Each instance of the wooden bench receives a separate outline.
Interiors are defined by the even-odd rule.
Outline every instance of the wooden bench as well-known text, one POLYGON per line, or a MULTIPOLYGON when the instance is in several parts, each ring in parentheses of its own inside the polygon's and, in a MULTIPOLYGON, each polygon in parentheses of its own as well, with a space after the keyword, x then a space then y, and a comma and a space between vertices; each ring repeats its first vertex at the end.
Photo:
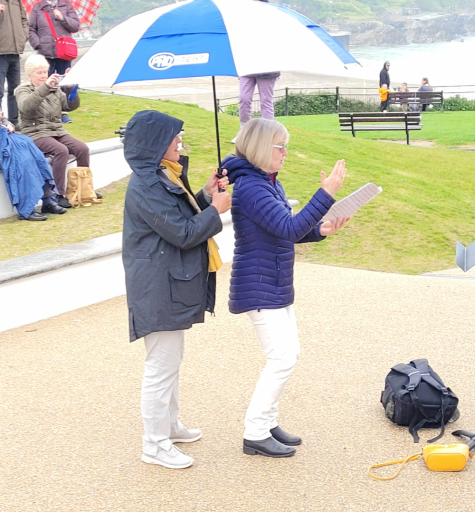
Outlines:
POLYGON ((437 104, 441 104, 441 112, 443 112, 443 106, 444 100, 443 95, 443 91, 435 92, 437 91, 416 91, 412 92, 389 92, 389 104, 407 104, 405 105, 412 104, 422 105, 437 104))
POLYGON ((369 112, 367 113, 339 113, 339 120, 341 131, 351 131, 354 138, 357 131, 406 131, 407 144, 409 145, 409 132, 412 130, 422 130, 421 115, 419 112, 404 113, 398 112, 391 113, 381 112, 369 112))

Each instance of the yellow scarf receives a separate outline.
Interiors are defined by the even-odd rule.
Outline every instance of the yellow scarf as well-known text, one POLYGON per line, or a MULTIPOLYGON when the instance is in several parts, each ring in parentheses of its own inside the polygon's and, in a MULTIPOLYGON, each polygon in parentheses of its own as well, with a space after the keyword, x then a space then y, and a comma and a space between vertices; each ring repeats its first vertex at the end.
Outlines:
MULTIPOLYGON (((166 166, 164 172, 170 180, 173 183, 181 187, 187 194, 190 201, 199 214, 201 210, 193 195, 187 190, 180 178, 182 173, 182 166, 178 163, 162 160, 161 165, 166 166)), ((213 237, 208 240, 209 263, 208 270, 210 272, 216 272, 222 265, 222 261, 219 254, 219 248, 213 237)))

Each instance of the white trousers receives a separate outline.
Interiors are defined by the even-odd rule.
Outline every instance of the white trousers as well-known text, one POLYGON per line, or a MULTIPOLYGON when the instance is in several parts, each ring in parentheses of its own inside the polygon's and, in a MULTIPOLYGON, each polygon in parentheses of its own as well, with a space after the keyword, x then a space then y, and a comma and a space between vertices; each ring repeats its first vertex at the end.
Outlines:
POLYGON ((245 426, 244 439, 251 440, 263 440, 271 436, 270 430, 277 426, 278 406, 281 395, 297 361, 300 355, 300 347, 294 309, 292 305, 285 308, 275 309, 264 309, 247 312, 254 326, 261 346, 267 358, 267 363, 262 372, 252 397, 245 419, 245 426))
POLYGON ((171 434, 176 433, 183 427, 178 419, 179 407, 179 371, 184 353, 184 331, 163 331, 149 334, 144 338, 146 351, 145 368, 143 379, 141 397, 141 407, 145 433, 143 437, 143 453, 152 456, 156 456, 159 448, 167 449, 171 446, 170 438, 171 434))

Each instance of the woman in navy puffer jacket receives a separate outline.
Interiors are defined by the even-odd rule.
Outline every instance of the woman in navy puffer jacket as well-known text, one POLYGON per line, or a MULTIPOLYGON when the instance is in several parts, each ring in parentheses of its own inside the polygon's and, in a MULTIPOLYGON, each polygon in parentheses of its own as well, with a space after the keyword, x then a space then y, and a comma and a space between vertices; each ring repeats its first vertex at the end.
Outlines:
POLYGON ((243 452, 252 455, 258 454, 273 457, 286 457, 295 454, 293 446, 301 444, 301 438, 284 431, 277 423, 279 399, 298 359, 300 350, 294 308, 293 269, 295 243, 318 242, 340 230, 349 219, 340 219, 330 222, 320 221, 335 202, 333 197, 342 185, 346 173, 345 160, 338 161, 329 177, 321 173, 322 186, 299 213, 293 216, 282 185, 277 179, 277 172, 283 167, 289 134, 283 125, 274 120, 254 119, 245 124, 237 136, 236 155, 227 156, 223 163, 234 186, 232 197, 232 215, 235 232, 235 246, 231 280, 229 307, 232 313, 247 313, 254 324, 259 341, 267 357, 267 363, 261 375, 246 414, 243 452))

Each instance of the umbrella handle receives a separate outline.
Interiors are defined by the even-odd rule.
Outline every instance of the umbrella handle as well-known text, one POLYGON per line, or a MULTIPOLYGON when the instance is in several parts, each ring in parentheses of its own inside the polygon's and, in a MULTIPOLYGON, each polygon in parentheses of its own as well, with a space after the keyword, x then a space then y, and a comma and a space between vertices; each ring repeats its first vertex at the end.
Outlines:
MULTIPOLYGON (((224 177, 222 172, 223 170, 223 168, 222 167, 218 167, 217 171, 218 171, 216 176, 217 176, 218 179, 222 179, 224 177)), ((223 189, 218 183, 218 192, 221 193, 225 191, 224 187, 223 189)))
MULTIPOLYGON (((218 179, 223 178, 221 163, 220 140, 219 133, 218 110, 218 105, 217 101, 216 92, 215 78, 213 75, 212 78, 213 93, 214 105, 215 122, 216 134, 217 149, 218 161, 218 171, 217 175, 218 179)), ((218 192, 224 192, 224 189, 218 186, 218 192)))

